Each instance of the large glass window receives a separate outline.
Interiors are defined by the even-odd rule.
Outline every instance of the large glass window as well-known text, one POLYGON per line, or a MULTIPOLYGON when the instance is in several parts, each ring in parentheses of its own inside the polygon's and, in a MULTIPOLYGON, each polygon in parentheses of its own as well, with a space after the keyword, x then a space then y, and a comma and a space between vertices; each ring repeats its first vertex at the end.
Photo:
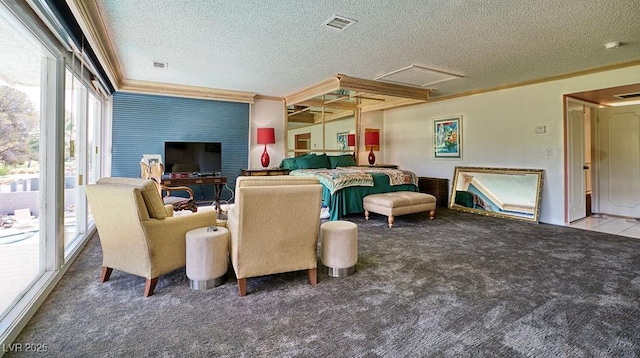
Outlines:
POLYGON ((57 41, 34 15, 26 3, 0 1, 0 343, 8 343, 8 327, 19 327, 35 311, 33 306, 46 287, 55 284, 85 241, 92 226, 84 190, 87 183, 92 183, 100 177, 100 154, 99 148, 104 100, 91 88, 91 76, 76 55, 71 54, 57 41))
POLYGON ((40 218, 44 216, 41 192, 45 179, 40 169, 43 162, 40 149, 43 142, 40 129, 41 117, 41 102, 46 88, 43 84, 42 62, 46 60, 41 49, 25 33, 25 29, 18 28, 0 13, 0 95, 0 289, 0 319, 5 314, 44 271, 44 252, 46 248, 44 235, 41 231, 40 218))
MULTIPOLYGON (((65 143, 64 160, 64 219, 65 249, 71 247, 77 238, 81 238, 87 232, 89 220, 87 214, 87 202, 85 198, 85 184, 94 182, 99 176, 98 150, 101 106, 101 102, 68 68, 65 77, 65 104, 64 139, 65 143)), ((72 67, 77 63, 71 62, 72 67)), ((79 75, 83 75, 82 69, 79 75)))
POLYGON ((71 243, 78 233, 83 231, 77 216, 77 191, 79 174, 78 169, 79 160, 78 159, 80 126, 81 121, 84 116, 84 92, 79 80, 67 69, 65 79, 65 107, 64 130, 64 142, 65 147, 64 154, 64 223, 65 249, 71 243))

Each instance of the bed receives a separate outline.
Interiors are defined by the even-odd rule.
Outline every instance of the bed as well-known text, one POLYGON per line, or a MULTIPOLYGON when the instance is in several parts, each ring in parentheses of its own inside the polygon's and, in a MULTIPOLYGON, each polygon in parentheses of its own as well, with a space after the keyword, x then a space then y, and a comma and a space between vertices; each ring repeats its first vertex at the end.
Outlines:
POLYGON ((366 196, 372 194, 399 191, 418 191, 418 183, 416 174, 410 171, 393 169, 349 166, 330 169, 293 169, 289 175, 310 176, 316 176, 323 185, 323 204, 328 207, 331 221, 337 220, 348 214, 360 213, 364 212, 362 199, 366 196))

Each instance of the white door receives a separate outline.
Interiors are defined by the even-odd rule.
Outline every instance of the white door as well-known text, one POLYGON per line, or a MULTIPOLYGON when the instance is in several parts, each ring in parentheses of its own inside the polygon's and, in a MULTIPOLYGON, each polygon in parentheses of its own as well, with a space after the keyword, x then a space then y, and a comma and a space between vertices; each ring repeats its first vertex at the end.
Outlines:
POLYGON ((599 164, 598 181, 599 213, 631 217, 640 217, 640 105, 621 107, 609 107, 598 110, 598 145, 597 152, 599 164))
POLYGON ((584 110, 582 106, 577 109, 569 110, 568 117, 568 132, 569 138, 568 157, 569 195, 569 213, 568 218, 570 222, 586 217, 586 191, 584 167, 585 165, 585 147, 584 110))

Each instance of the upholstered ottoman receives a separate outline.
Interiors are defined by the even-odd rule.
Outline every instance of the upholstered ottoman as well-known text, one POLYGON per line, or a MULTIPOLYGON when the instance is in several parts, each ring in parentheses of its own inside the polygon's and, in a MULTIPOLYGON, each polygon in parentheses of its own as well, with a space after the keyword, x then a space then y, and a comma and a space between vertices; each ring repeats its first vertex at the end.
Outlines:
POLYGON ((332 277, 344 277, 352 274, 356 271, 357 255, 357 225, 353 222, 337 220, 339 221, 331 221, 321 224, 321 244, 322 248, 321 255, 321 260, 323 264, 327 269, 328 275, 332 277))
POLYGON ((210 227, 204 227, 191 230, 186 233, 186 274, 190 281, 190 288, 198 290, 202 290, 213 287, 218 286, 224 282, 225 276, 228 266, 228 256, 229 234, 228 230, 223 227, 217 227, 215 231, 210 227))
POLYGON ((435 218, 436 199, 433 195, 417 192, 401 191, 399 192, 393 192, 374 194, 364 197, 363 202, 363 207, 365 211, 365 217, 368 221, 370 212, 388 216, 388 225, 390 229, 393 225, 395 216, 424 212, 429 212, 430 220, 435 218))

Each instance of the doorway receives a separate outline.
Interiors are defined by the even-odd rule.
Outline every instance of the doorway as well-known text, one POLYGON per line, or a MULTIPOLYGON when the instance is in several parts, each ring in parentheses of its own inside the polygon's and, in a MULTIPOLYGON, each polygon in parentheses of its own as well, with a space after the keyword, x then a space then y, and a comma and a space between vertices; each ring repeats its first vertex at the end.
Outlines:
POLYGON ((301 156, 307 154, 307 152, 303 151, 296 151, 299 150, 307 150, 311 149, 311 133, 301 133, 303 134, 299 134, 295 135, 295 148, 296 150, 295 155, 296 157, 301 156))
POLYGON ((619 103, 625 101, 618 94, 640 93, 640 85, 630 85, 568 95, 566 99, 565 123, 566 127, 565 146, 566 150, 565 201, 565 221, 568 226, 640 238, 640 177, 640 105, 631 103, 619 103))

